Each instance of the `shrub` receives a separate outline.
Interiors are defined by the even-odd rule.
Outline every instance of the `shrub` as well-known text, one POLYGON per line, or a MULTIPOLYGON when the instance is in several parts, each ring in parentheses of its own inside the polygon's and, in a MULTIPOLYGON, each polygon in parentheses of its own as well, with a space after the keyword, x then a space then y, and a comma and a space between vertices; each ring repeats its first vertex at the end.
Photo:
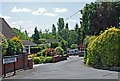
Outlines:
POLYGON ((66 51, 67 51, 67 40, 66 42, 63 38, 60 42, 60 48, 61 46, 63 50, 66 51))
POLYGON ((28 58, 33 58, 37 56, 34 54, 30 54, 32 55, 28 55, 28 58))
POLYGON ((84 57, 84 63, 86 63, 87 57, 87 48, 89 43, 91 43, 95 38, 96 40, 96 36, 86 36, 86 38, 85 38, 83 43, 85 48, 84 57))
POLYGON ((0 54, 5 55, 6 54, 6 50, 8 47, 8 43, 5 37, 0 33, 0 48, 2 49, 2 53, 0 53, 0 54))
POLYGON ((43 56, 38 57, 40 58, 40 63, 39 61, 40 64, 45 62, 45 57, 43 56))
POLYGON ((24 51, 23 50, 24 47, 22 42, 23 41, 18 38, 20 37, 14 36, 11 40, 15 42, 16 48, 16 54, 18 54, 24 51))
POLYGON ((38 48, 40 48, 40 50, 46 49, 47 47, 48 46, 44 44, 40 44, 39 43, 38 48))
POLYGON ((55 49, 51 48, 46 48, 48 49, 44 49, 42 52, 43 56, 52 56, 56 55, 57 51, 56 53, 55 49))
POLYGON ((77 44, 73 44, 69 47, 72 49, 76 49, 77 48, 77 44))
POLYGON ((46 39, 39 39, 40 43, 40 44, 44 44, 48 42, 47 41, 46 39))
POLYGON ((16 53, 16 46, 14 41, 10 40, 8 40, 8 48, 6 50, 6 55, 8 56, 17 54, 16 53))
POLYGON ((59 43, 57 42, 52 42, 51 44, 51 48, 55 48, 59 46, 59 43))
POLYGON ((48 56, 50 57, 46 57, 45 59, 45 63, 50 63, 52 61, 52 57, 48 56))
POLYGON ((120 47, 119 49, 120 45, 120 29, 114 28, 109 28, 109 29, 104 31, 104 32, 100 34, 101 35, 97 37, 93 42, 89 43, 87 50, 88 50, 87 63, 89 65, 97 65, 101 64, 101 66, 109 67, 116 66, 120 66, 120 53, 119 55, 120 51, 120 47))
POLYGON ((56 47, 55 49, 58 55, 63 55, 64 54, 64 50, 60 47, 56 47))
POLYGON ((33 60, 34 64, 39 64, 40 62, 40 58, 38 57, 34 57, 33 60))
POLYGON ((43 56, 42 52, 38 52, 37 55, 38 56, 43 56))

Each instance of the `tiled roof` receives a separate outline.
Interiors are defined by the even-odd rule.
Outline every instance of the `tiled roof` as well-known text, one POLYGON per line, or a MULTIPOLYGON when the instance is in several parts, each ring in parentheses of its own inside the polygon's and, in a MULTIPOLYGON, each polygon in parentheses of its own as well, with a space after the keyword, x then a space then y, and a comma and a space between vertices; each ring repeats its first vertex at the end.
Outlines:
POLYGON ((17 35, 8 24, 4 19, 5 18, 1 18, 0 16, 0 32, 2 32, 2 33, 7 39, 11 39, 12 37, 17 36, 17 35))
POLYGON ((28 46, 36 46, 36 44, 28 40, 22 40, 24 47, 25 45, 28 46))

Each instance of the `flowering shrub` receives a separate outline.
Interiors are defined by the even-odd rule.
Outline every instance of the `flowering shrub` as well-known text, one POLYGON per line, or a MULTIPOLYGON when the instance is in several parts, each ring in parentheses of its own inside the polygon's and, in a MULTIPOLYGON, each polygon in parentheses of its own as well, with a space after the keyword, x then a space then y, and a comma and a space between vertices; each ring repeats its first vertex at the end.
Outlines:
POLYGON ((52 48, 48 48, 46 50, 45 48, 42 52, 44 57, 45 56, 53 56, 57 54, 56 50, 52 48))
POLYGON ((97 65, 95 64, 99 65, 102 64, 100 65, 109 67, 116 66, 120 66, 120 53, 119 55, 120 51, 120 29, 118 28, 108 28, 110 29, 106 30, 102 33, 94 40, 88 44, 87 53, 87 59, 86 64, 89 65, 97 65))
POLYGON ((14 36, 11 40, 15 42, 16 48, 16 54, 20 54, 18 53, 23 52, 23 44, 21 40, 18 38, 20 37, 14 36))
POLYGON ((0 33, 0 48, 2 49, 2 53, 0 53, 1 54, 5 55, 6 54, 6 50, 8 47, 8 43, 5 37, 0 33))

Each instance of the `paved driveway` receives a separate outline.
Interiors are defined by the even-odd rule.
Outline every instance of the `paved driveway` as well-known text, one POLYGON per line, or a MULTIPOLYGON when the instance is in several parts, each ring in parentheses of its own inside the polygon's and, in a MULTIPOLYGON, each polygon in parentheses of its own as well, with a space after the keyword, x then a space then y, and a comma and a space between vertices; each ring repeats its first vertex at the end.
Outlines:
POLYGON ((21 72, 17 72, 17 75, 13 76, 14 77, 9 77, 10 80, 10 78, 13 79, 118 79, 118 72, 104 70, 100 70, 85 66, 83 63, 83 57, 73 56, 72 56, 67 60, 55 63, 43 64, 36 65, 35 64, 34 69, 22 71, 21 72))

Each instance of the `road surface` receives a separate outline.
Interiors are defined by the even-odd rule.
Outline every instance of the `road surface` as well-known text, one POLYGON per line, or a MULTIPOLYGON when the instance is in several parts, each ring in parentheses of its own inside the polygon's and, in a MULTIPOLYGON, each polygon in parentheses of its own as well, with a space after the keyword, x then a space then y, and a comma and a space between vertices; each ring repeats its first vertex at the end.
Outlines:
POLYGON ((67 60, 55 63, 41 64, 35 65, 33 69, 28 70, 24 70, 19 72, 18 71, 16 75, 8 78, 9 79, 118 79, 118 72, 113 71, 101 70, 96 69, 89 67, 85 66, 83 63, 83 57, 73 56, 72 56, 67 60))

